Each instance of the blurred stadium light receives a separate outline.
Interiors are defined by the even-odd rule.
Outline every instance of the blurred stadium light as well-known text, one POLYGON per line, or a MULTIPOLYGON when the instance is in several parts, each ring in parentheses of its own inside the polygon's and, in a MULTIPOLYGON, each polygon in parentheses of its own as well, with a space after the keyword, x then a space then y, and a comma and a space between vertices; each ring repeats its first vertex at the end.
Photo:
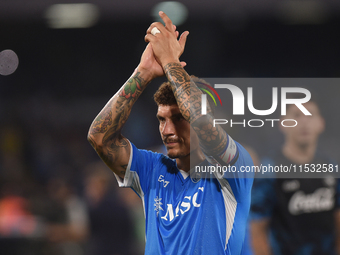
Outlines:
MULTIPOLYGON (((186 17, 187 13, 190 12, 190 17, 206 18, 210 18, 224 15, 224 12, 229 9, 242 9, 248 16, 269 17, 278 16, 289 17, 288 13, 296 17, 300 16, 302 20, 306 15, 312 11, 312 15, 307 16, 315 18, 320 15, 319 5, 326 13, 324 14, 335 16, 340 12, 340 1, 328 0, 313 0, 309 1, 299 0, 290 1, 270 0, 259 0, 255 1, 241 0, 236 1, 232 0, 221 1, 217 0, 202 1, 190 0, 185 1, 185 7, 182 3, 174 1, 164 1, 157 4, 155 0, 133 1, 126 0, 122 1, 94 0, 88 0, 87 3, 95 5, 100 11, 101 20, 115 20, 144 19, 150 15, 150 10, 154 9, 157 12, 160 8, 167 8, 166 12, 178 11, 181 18, 186 17), (306 14, 297 15, 291 13, 299 13, 302 11, 306 14), (315 11, 319 11, 317 14, 315 11)), ((66 1, 56 0, 47 0, 43 1, 37 0, 32 0, 28 2, 24 0, 12 0, 10 1, 0 1, 0 20, 42 20, 46 9, 57 4, 62 4, 66 1)), ((74 0, 74 2, 81 2, 81 0, 74 0)))
POLYGON ((151 15, 156 21, 160 22, 162 21, 158 14, 160 10, 161 11, 165 12, 173 22, 176 26, 183 24, 186 20, 188 16, 188 11, 186 6, 179 2, 173 1, 163 1, 165 2, 161 2, 154 6, 154 7, 151 12, 151 15))
POLYGON ((68 28, 87 28, 93 26, 97 21, 99 17, 99 11, 98 7, 93 4, 83 3, 78 3, 76 4, 56 4, 51 6, 46 10, 45 15, 46 20, 49 27, 57 29, 68 28))
POLYGON ((319 24, 323 23, 328 20, 328 15, 329 11, 327 7, 323 2, 319 1, 284 1, 279 4, 279 11, 278 15, 281 20, 285 23, 294 25, 295 24, 319 24))

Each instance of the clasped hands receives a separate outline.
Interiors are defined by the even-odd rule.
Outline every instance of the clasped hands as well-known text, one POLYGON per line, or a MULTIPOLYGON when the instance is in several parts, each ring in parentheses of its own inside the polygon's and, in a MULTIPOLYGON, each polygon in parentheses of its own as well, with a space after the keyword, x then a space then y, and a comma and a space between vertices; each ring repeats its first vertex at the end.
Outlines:
POLYGON ((183 67, 187 64, 184 62, 180 62, 179 58, 184 51, 185 46, 187 37, 189 33, 188 31, 183 32, 178 40, 179 33, 176 29, 171 20, 164 12, 160 11, 159 14, 165 24, 165 26, 160 22, 155 22, 151 24, 146 33, 145 40, 148 44, 142 56, 139 68, 143 69, 150 73, 151 79, 164 75, 163 67, 169 63, 180 63, 183 67), (156 27, 160 31, 154 35, 150 32, 156 27))

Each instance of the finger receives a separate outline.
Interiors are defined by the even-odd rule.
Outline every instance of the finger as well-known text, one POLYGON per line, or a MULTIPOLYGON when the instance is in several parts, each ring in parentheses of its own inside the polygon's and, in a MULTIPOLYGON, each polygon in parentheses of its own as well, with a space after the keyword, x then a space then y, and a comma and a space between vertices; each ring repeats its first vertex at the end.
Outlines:
POLYGON ((147 43, 152 42, 157 38, 151 34, 147 34, 147 36, 146 34, 144 38, 145 42, 149 42, 147 43))
POLYGON ((175 33, 177 39, 179 35, 179 33, 180 32, 176 31, 177 26, 176 28, 176 25, 173 24, 173 30, 175 33))
POLYGON ((161 17, 165 24, 165 26, 169 31, 174 32, 175 30, 172 23, 171 19, 162 11, 160 11, 159 14, 160 18, 161 17))
POLYGON ((186 62, 182 61, 180 63, 182 67, 184 67, 188 64, 186 62))
POLYGON ((182 48, 183 50, 184 48, 186 43, 187 37, 189 34, 189 33, 190 32, 186 31, 182 33, 179 40, 179 43, 182 48))
POLYGON ((164 27, 163 24, 159 22, 153 22, 147 30, 146 32, 147 34, 151 34, 151 30, 155 27, 157 27, 159 29, 161 27, 165 28, 164 27))

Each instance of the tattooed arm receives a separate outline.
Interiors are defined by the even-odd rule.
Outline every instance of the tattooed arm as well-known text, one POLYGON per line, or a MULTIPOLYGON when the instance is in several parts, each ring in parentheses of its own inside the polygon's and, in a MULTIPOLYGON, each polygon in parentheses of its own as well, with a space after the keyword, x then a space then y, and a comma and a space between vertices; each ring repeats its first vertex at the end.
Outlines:
POLYGON ((109 101, 94 120, 88 132, 88 140, 102 159, 110 168, 114 173, 123 178, 128 164, 131 150, 128 140, 122 136, 121 132, 122 128, 129 116, 132 107, 149 82, 156 77, 164 75, 164 71, 163 70, 154 57, 151 45, 148 44, 141 58, 140 63, 130 78, 109 101))
POLYGON ((128 140, 121 135, 121 130, 127 119, 131 111, 133 105, 145 88, 149 80, 148 76, 137 68, 133 74, 129 79, 113 97, 109 101, 94 120, 90 128, 88 135, 88 140, 101 158, 110 168, 115 173, 123 179, 130 156, 130 146, 128 140))
MULTIPOLYGON (((189 121, 199 137, 201 146, 205 153, 210 155, 214 155, 223 151, 228 143, 228 136, 224 130, 219 126, 213 128, 212 124, 213 117, 208 105, 207 115, 201 115, 201 95, 202 93, 181 65, 177 56, 183 47, 181 39, 177 42, 174 32, 172 22, 165 13, 161 12, 159 14, 166 26, 164 26, 160 23, 153 23, 147 31, 147 34, 145 40, 151 43, 156 58, 163 68, 165 74, 170 82, 180 110, 184 118, 189 121), (160 32, 154 36, 150 33, 153 27, 157 27, 160 32)), ((188 32, 183 32, 183 37, 184 43, 188 32)))
MULTIPOLYGON (((148 44, 142 55, 140 63, 130 78, 109 101, 94 120, 90 128, 88 135, 88 140, 102 159, 110 168, 114 173, 123 178, 128 164, 131 150, 128 140, 122 136, 121 132, 122 128, 129 116, 133 105, 147 85, 152 79, 164 75, 164 71, 155 58, 151 44, 148 44)), ((186 66, 185 62, 180 62, 180 66, 186 66)), ((179 32, 175 31, 177 37, 179 32)))
POLYGON ((207 101, 207 115, 201 115, 201 97, 202 93, 184 69, 176 62, 172 62, 164 65, 164 71, 171 84, 172 89, 176 98, 178 106, 184 118, 189 121, 199 138, 201 147, 206 154, 211 155, 215 155, 221 153, 226 147, 228 140, 228 135, 219 124, 215 127, 212 125, 214 117, 207 101))

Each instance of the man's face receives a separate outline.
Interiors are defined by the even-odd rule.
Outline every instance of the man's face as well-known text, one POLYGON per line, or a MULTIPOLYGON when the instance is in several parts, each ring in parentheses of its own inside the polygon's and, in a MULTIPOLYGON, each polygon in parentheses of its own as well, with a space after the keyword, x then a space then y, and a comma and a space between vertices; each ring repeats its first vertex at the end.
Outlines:
POLYGON ((174 105, 159 105, 158 108, 157 117, 159 121, 159 128, 162 140, 166 147, 169 158, 180 158, 189 155, 191 151, 190 148, 190 140, 192 143, 192 149, 196 149, 199 145, 197 136, 191 127, 189 122, 183 117, 177 105, 173 104, 174 105), (189 137, 191 133, 192 137, 189 137))
POLYGON ((287 139, 290 139, 296 143, 301 146, 308 146, 309 144, 317 142, 318 136, 323 132, 324 128, 324 120, 320 114, 318 106, 313 102, 309 102, 304 105, 308 111, 312 114, 312 116, 303 114, 300 109, 294 105, 290 106, 287 110, 287 114, 285 119, 293 119, 297 121, 297 126, 293 127, 281 127, 281 128, 287 139))

